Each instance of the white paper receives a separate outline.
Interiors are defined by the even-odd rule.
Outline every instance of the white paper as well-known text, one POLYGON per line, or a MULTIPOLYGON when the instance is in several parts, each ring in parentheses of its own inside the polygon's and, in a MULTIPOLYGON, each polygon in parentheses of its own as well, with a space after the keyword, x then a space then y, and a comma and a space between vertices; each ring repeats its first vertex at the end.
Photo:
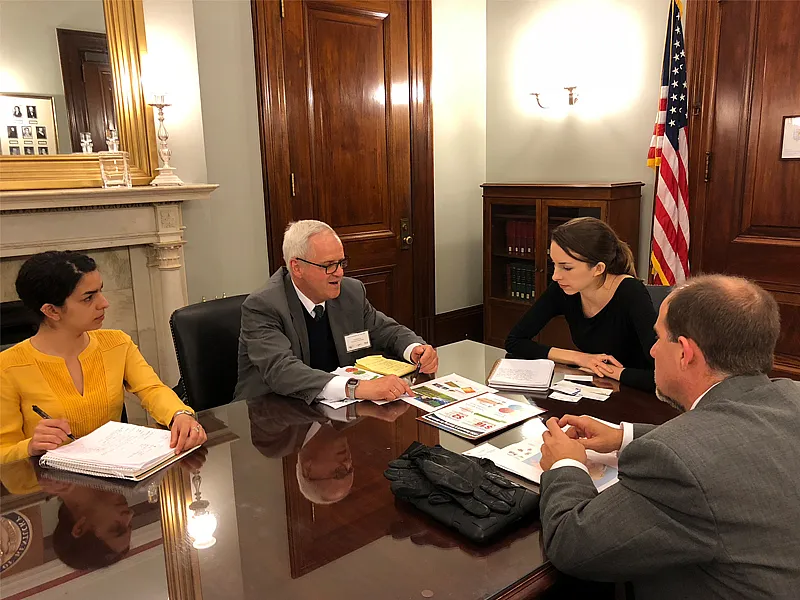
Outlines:
POLYGON ((462 454, 466 456, 470 456, 478 458, 489 458, 491 454, 499 450, 500 449, 487 442, 474 447, 462 453, 462 454))
POLYGON ((548 396, 551 398, 556 400, 576 403, 580 401, 581 397, 580 395, 571 395, 563 393, 558 391, 554 391, 548 396))
POLYGON ((496 390, 453 373, 447 376, 434 379, 411 387, 415 394, 414 398, 404 394, 400 399, 427 412, 431 412, 449 404, 490 392, 495 392, 496 390))
POLYGON ((532 360, 512 359, 501 359, 488 382, 499 387, 506 387, 536 389, 547 389, 550 384, 555 366, 553 361, 545 359, 532 360))
POLYGON ((588 399, 598 401, 604 401, 608 399, 609 395, 605 394, 585 391, 581 392, 581 396, 588 399))
POLYGON ((559 382, 551 386, 551 390, 557 391, 563 394, 572 395, 580 395, 581 391, 580 387, 576 385, 563 382, 559 382))
MULTIPOLYGON (((536 483, 540 483, 543 471, 539 465, 541 458, 541 440, 530 438, 504 448, 486 457, 491 460, 499 467, 536 483)), ((587 449, 587 466, 593 482, 598 491, 602 491, 615 484, 618 480, 617 460, 616 453, 602 454, 587 449)))
POLYGON ((565 374, 564 379, 569 381, 586 382, 590 383, 593 382, 593 376, 589 375, 579 375, 565 374))

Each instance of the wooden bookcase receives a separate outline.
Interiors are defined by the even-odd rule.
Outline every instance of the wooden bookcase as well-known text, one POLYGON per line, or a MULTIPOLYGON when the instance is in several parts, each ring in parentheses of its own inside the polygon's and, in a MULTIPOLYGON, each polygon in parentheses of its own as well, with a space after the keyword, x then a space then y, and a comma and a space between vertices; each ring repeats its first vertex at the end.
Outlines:
MULTIPOLYGON (((638 250, 641 189, 644 184, 640 182, 577 184, 510 184, 488 183, 482 185, 484 204, 484 342, 494 346, 503 347, 507 334, 551 282, 553 266, 548 257, 550 234, 555 227, 573 218, 587 216, 598 218, 608 223, 631 248, 636 258, 638 250), (514 272, 532 271, 533 295, 529 301, 510 297, 509 273, 512 267, 520 267, 514 272), (509 222, 525 224, 513 226, 523 236, 517 235, 518 241, 528 238, 530 242, 530 253, 523 243, 524 252, 509 251, 508 229, 509 222)), ((564 348, 573 348, 565 321, 559 319, 550 323, 537 338, 540 342, 564 348)))

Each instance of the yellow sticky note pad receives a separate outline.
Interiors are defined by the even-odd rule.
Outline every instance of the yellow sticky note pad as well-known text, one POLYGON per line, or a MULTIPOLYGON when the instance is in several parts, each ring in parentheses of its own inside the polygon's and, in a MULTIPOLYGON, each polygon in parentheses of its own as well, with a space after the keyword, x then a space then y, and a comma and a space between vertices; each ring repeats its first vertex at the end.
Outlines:
POLYGON ((415 365, 386 358, 380 355, 372 355, 360 359, 355 362, 356 366, 369 371, 383 375, 395 375, 401 377, 411 373, 416 369, 415 365))

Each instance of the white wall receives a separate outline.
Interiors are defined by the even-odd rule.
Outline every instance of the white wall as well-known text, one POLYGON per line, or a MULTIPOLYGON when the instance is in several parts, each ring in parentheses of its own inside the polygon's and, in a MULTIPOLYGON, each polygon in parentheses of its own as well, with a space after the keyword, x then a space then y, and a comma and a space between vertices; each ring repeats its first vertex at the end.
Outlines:
POLYGON ((166 124, 170 134, 169 142, 178 176, 186 183, 210 182, 220 184, 210 201, 184 204, 185 250, 189 302, 249 292, 263 284, 268 277, 265 219, 262 185, 250 6, 248 0, 144 0, 148 55, 145 86, 151 92, 166 92, 173 106, 166 109, 166 124))
POLYGON ((435 209, 436 314, 482 303, 482 195, 480 185, 486 181, 487 140, 486 135, 486 0, 432 0, 433 81, 432 98, 434 125, 434 187, 435 209))
POLYGON ((214 279, 195 292, 208 297, 248 293, 263 285, 269 277, 264 200, 258 122, 252 26, 249 0, 203 0, 194 2, 194 11, 206 160, 208 180, 221 185, 208 208, 212 226, 204 235, 204 240, 214 251, 214 279))
POLYGON ((657 108, 661 63, 669 0, 487 0, 487 180, 502 182, 644 181, 641 210, 639 264, 647 265, 652 213, 653 171, 646 166, 646 158, 657 108), (566 106, 564 94, 551 93, 542 103, 553 102, 549 110, 539 109, 529 92, 556 90, 569 85, 579 85, 580 101, 572 108, 566 106))
MULTIPOLYGON (((102 0, 1 0, 0 5, 0 92, 53 95, 56 114, 56 125, 58 130, 59 152, 63 154, 72 152, 56 29, 60 28, 105 33, 105 21, 102 0)), ((3 123, 7 116, 3 114, 3 123)))

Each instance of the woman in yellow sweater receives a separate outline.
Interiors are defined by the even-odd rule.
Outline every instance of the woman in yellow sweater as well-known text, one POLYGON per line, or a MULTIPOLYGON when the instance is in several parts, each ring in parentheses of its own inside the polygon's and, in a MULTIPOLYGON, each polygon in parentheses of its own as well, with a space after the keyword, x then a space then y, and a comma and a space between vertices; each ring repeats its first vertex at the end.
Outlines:
POLYGON ((0 353, 0 464, 42 454, 68 441, 68 435, 84 436, 109 421, 120 420, 123 406, 123 388, 137 395, 145 409, 160 423, 169 426, 172 432, 171 445, 177 453, 205 442, 207 436, 192 412, 170 388, 163 384, 128 335, 119 330, 100 330, 108 303, 102 292, 103 282, 94 260, 80 253, 51 251, 34 255, 22 265, 16 281, 17 293, 23 303, 35 313, 40 323, 36 335, 0 353), (31 409, 35 404, 52 418, 44 420, 31 409))

